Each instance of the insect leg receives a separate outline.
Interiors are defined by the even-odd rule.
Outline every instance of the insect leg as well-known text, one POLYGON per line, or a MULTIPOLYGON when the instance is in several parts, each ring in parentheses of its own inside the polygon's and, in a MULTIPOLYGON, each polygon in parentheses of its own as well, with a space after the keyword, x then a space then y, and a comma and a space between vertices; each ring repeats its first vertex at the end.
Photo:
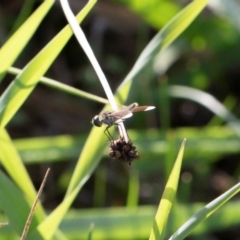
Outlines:
POLYGON ((109 127, 108 125, 104 131, 104 134, 108 137, 109 141, 113 141, 113 137, 112 136, 108 130, 111 126, 109 124, 109 127))

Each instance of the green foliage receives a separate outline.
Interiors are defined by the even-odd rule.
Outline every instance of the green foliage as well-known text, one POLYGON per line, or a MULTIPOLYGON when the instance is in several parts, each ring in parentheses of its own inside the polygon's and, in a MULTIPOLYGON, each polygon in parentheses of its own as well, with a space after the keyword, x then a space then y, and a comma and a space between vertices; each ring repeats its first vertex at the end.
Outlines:
MULTIPOLYGON (((127 132, 140 153, 141 159, 134 161, 132 169, 115 161, 111 163, 115 166, 111 177, 114 190, 109 190, 107 185, 108 171, 105 160, 106 156, 106 139, 101 128, 93 127, 89 133, 86 127, 81 135, 58 135, 46 137, 35 137, 16 139, 11 139, 11 130, 6 129, 17 116, 23 104, 31 100, 30 94, 35 91, 39 83, 68 95, 78 96, 81 101, 89 100, 107 104, 108 100, 48 78, 43 77, 69 42, 72 32, 69 26, 64 27, 22 70, 12 67, 26 46, 30 43, 35 32, 55 1, 48 0, 43 2, 25 22, 18 26, 26 16, 20 14, 16 24, 17 30, 2 47, 0 51, 0 79, 4 79, 7 72, 17 76, 5 89, 0 98, 0 120, 1 130, 0 159, 7 175, 0 169, 0 222, 9 221, 9 226, 3 226, 0 230, 0 239, 15 239, 20 236, 36 195, 36 191, 26 168, 30 162, 33 166, 38 163, 45 164, 64 163, 69 159, 78 159, 71 169, 65 169, 59 181, 53 183, 64 191, 65 197, 48 211, 39 203, 33 218, 27 239, 117 239, 162 239, 172 235, 171 239, 182 239, 187 236, 202 236, 207 233, 239 224, 240 216, 236 213, 240 203, 228 201, 240 191, 240 184, 229 183, 214 201, 212 196, 206 198, 204 194, 210 184, 207 180, 212 166, 223 154, 239 154, 240 123, 237 116, 237 111, 233 112, 214 96, 203 91, 210 86, 209 76, 216 77, 237 59, 239 54, 235 52, 238 36, 227 21, 203 19, 195 20, 207 4, 207 0, 196 0, 183 8, 174 1, 120 1, 156 29, 162 28, 147 45, 132 68, 116 90, 115 96, 119 103, 124 104, 128 99, 153 100, 160 109, 156 109, 156 114, 161 113, 159 118, 163 127, 160 131, 156 123, 151 125, 152 129, 139 130, 148 120, 142 121, 136 117, 133 129, 127 132), (215 117, 204 127, 172 128, 170 110, 172 97, 185 99, 200 104, 213 113, 215 117), (173 64, 190 48, 193 54, 207 52, 209 47, 214 53, 234 55, 232 61, 218 60, 212 69, 208 69, 206 64, 194 56, 189 56, 189 61, 185 69, 179 69, 173 64), (78 210, 71 207, 87 181, 95 173, 93 205, 104 207, 78 210), (151 196, 150 204, 160 202, 157 211, 155 206, 144 206, 138 197, 143 193, 151 196), (105 207, 106 198, 120 194, 119 200, 125 207, 117 208, 115 202, 110 203, 111 207, 105 207), (199 204, 192 203, 190 195, 204 200, 199 204), (159 83, 154 83, 152 79, 156 72, 160 75, 159 83), (177 155, 180 143, 187 137, 187 144, 184 151, 185 140, 177 155), (162 198, 159 189, 166 185, 162 198), (121 167, 126 175, 118 174, 121 167), (174 72, 166 72, 173 66, 174 72), (162 178, 160 173, 164 173, 166 181, 162 178), (194 23, 195 28, 187 28, 194 23), (226 122, 227 126, 221 126, 222 122, 226 122), (211 41, 213 34, 217 39, 211 41), (224 28, 227 34, 221 34, 224 28), (225 220, 222 216, 229 216, 225 220), (227 45, 223 45, 219 39, 227 45), (153 180, 157 175, 157 181, 153 180)), ((96 1, 90 1, 76 17, 79 23, 90 13, 96 1)), ((237 100, 229 97, 225 104, 234 108, 237 100)), ((32 3, 25 2, 24 9, 33 7, 32 3)), ((233 178, 239 175, 239 164, 233 178)), ((95 90, 96 82, 91 87, 95 90)), ((213 11, 217 8, 211 6, 213 11)), ((191 106, 186 110, 191 111, 191 106)), ((112 135, 114 129, 110 129, 112 135)))
POLYGON ((1 75, 0 76, 0 80, 2 80, 8 69, 14 62, 23 50, 25 46, 28 42, 47 13, 51 7, 53 5, 54 1, 46 1, 42 3, 42 4, 25 22, 1 48, 0 53, 0 63, 1 61, 0 71, 1 75))

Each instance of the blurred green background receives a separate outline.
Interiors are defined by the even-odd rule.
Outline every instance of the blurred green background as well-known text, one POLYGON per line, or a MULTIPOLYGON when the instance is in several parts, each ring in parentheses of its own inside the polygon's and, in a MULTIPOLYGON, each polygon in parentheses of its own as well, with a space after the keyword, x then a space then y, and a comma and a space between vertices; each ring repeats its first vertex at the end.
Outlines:
MULTIPOLYGON (((135 161, 132 166, 110 159, 106 148, 104 157, 74 202, 71 219, 79 217, 79 225, 75 227, 67 217, 60 227, 70 234, 80 227, 87 232, 93 222, 96 227, 112 223, 113 229, 117 229, 118 224, 124 226, 134 224, 138 221, 128 212, 126 220, 121 207, 128 206, 133 213, 137 205, 142 206, 138 214, 145 218, 143 229, 150 229, 153 218, 168 176, 183 138, 187 138, 181 178, 177 195, 177 216, 173 214, 173 223, 169 225, 169 235, 194 213, 198 206, 202 206, 217 197, 239 181, 240 164, 240 135, 237 130, 239 126, 240 107, 239 103, 240 97, 240 0, 224 1, 210 1, 208 6, 181 36, 157 58, 155 62, 137 77, 126 105, 136 101, 142 105, 155 105, 157 110, 144 113, 138 113, 126 121, 129 136, 138 148, 141 158, 135 161), (221 112, 219 106, 208 97, 213 96, 234 115, 236 127, 232 127, 232 120, 229 116, 224 119, 220 118, 221 112), (202 91, 210 95, 202 95, 194 89, 202 91), (100 217, 109 215, 106 222, 100 217), (79 208, 82 214, 76 214, 79 208), (178 86, 189 87, 183 89, 178 86)), ((102 104, 66 94, 39 84, 7 127, 37 189, 48 166, 52 169, 44 192, 43 205, 50 210, 60 203, 64 196, 71 172, 92 126, 90 122, 93 116, 99 113, 104 108, 102 104)), ((155 34, 173 18, 189 1, 179 0, 172 1, 162 0, 148 1, 100 0, 81 25, 113 90, 117 88, 131 68, 141 52, 155 34)), ((96 95, 105 97, 103 90, 87 58, 73 36, 47 73, 46 76, 96 95)), ((240 205, 239 195, 224 206, 205 223, 199 227, 189 239, 240 239, 240 205)), ((56 2, 19 58, 14 66, 20 68, 24 67, 66 23, 60 4, 56 2)), ((38 5, 40 1, 10 1, 2 0, 0 4, 0 44, 2 45, 38 5)), ((70 4, 75 14, 85 5, 86 1, 71 0, 70 4)), ((6 88, 13 77, 9 73, 0 86, 1 94, 6 88)), ((146 239, 149 233, 144 231, 134 239, 146 239)), ((132 235, 129 231, 126 239, 132 235)))

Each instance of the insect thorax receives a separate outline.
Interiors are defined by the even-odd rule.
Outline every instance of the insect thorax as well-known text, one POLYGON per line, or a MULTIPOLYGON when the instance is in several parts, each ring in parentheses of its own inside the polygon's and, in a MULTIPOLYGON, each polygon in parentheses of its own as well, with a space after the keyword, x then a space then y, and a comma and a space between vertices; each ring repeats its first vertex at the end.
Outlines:
POLYGON ((100 117, 100 120, 105 124, 110 126, 114 125, 117 119, 115 117, 110 115, 111 112, 103 112, 100 117))

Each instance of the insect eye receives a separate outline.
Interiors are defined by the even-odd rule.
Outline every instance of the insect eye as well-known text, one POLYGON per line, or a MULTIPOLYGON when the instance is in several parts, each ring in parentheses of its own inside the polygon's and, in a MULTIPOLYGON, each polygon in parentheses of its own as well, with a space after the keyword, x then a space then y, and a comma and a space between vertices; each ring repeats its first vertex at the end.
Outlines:
POLYGON ((101 127, 102 126, 102 122, 99 120, 99 116, 98 115, 96 116, 92 119, 92 123, 94 126, 101 127))

